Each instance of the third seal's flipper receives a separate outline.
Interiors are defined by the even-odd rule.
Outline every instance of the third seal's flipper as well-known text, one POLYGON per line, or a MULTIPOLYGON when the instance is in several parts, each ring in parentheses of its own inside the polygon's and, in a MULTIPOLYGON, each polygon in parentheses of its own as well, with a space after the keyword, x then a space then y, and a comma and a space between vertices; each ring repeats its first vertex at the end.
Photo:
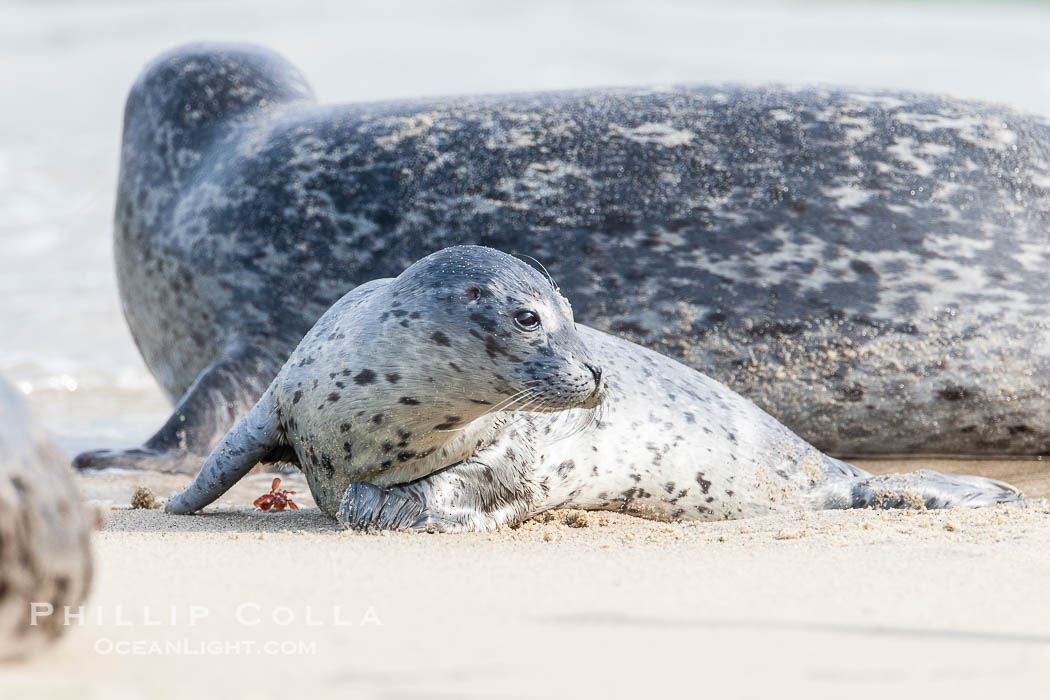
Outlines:
POLYGON ((257 464, 281 448, 280 428, 271 391, 267 391, 246 417, 231 429, 210 454, 194 480, 185 490, 169 498, 165 510, 170 513, 187 514, 199 510, 216 500, 257 464))
POLYGON ((829 485, 824 493, 827 499, 823 507, 828 508, 939 509, 957 507, 976 507, 1023 500, 1020 491, 1006 483, 976 476, 949 475, 927 470, 921 470, 911 473, 862 477, 829 485))
POLYGON ((246 413, 265 390, 279 370, 282 362, 242 347, 228 354, 205 369, 178 403, 164 426, 140 447, 123 450, 93 450, 76 455, 73 464, 78 469, 100 469, 114 467, 189 473, 197 471, 216 443, 237 420, 246 413))

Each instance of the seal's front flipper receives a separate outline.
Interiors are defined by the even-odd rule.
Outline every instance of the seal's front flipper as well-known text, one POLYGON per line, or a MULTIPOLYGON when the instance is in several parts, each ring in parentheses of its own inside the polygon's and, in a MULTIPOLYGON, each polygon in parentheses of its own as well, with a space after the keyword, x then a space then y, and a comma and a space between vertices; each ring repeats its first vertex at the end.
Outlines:
POLYGON ((361 482, 349 484, 337 513, 337 520, 348 528, 358 530, 405 530, 443 532, 489 531, 520 520, 504 517, 501 512, 488 513, 467 504, 474 500, 469 493, 452 493, 443 472, 406 485, 384 488, 361 482), (427 502, 420 492, 430 492, 436 497, 427 502), (460 503, 453 503, 441 496, 441 492, 455 499, 460 503))
POLYGON ((348 528, 360 530, 377 530, 400 529, 445 532, 489 531, 519 523, 536 512, 535 491, 529 483, 526 470, 505 465, 497 470, 483 462, 484 456, 479 457, 447 468, 411 483, 383 489, 367 483, 353 483, 347 488, 337 515, 337 520, 348 528))
POLYGON ((281 363, 249 350, 240 350, 229 354, 211 365, 200 375, 180 401, 163 427, 141 447, 124 450, 94 450, 77 455, 72 462, 77 469, 129 468, 169 472, 193 473, 198 469, 215 444, 237 419, 246 413, 279 371, 281 363))
POLYGON ((378 487, 367 483, 360 482, 350 484, 345 493, 337 515, 338 521, 350 529, 363 530, 384 530, 423 529, 426 507, 423 501, 400 487, 390 489, 378 487))
POLYGON ((975 507, 1020 501, 1023 497, 1020 491, 1006 483, 977 476, 948 475, 928 470, 920 470, 913 473, 862 477, 833 487, 834 492, 825 504, 825 508, 936 509, 959 507, 975 507))
POLYGON ((169 499, 165 508, 168 513, 185 514, 194 512, 213 502, 229 489, 258 463, 277 453, 287 454, 287 450, 282 440, 275 404, 271 392, 267 391, 246 416, 226 434, 208 457, 195 479, 185 490, 169 499))

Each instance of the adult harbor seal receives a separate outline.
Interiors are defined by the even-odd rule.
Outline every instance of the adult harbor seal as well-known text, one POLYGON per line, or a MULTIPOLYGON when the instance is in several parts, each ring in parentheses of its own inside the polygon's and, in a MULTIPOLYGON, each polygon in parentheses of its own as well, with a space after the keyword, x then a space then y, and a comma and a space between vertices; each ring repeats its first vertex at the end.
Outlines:
POLYGON ((475 243, 534 256, 546 264, 575 302, 578 319, 676 358, 742 392, 818 448, 840 455, 899 453, 1046 453, 1050 444, 1050 339, 1043 311, 1050 302, 1048 227, 1050 223, 1050 126, 1044 119, 997 106, 926 95, 866 91, 718 86, 600 90, 354 105, 318 105, 302 74, 275 53, 249 46, 197 44, 164 54, 147 67, 131 90, 126 107, 115 228, 117 272, 126 319, 146 363, 176 405, 171 418, 141 449, 80 454, 79 467, 134 466, 193 471, 226 429, 254 403, 306 331, 337 298, 368 279, 395 275, 413 261, 448 245, 475 243))
POLYGON ((215 500, 262 459, 297 461, 321 510, 354 528, 482 530, 515 523, 552 507, 613 509, 654 518, 717 519, 758 515, 776 508, 921 507, 975 506, 1020 499, 1020 494, 1008 485, 977 477, 953 477, 932 472, 878 477, 820 453, 743 397, 686 366, 630 342, 574 323, 571 307, 548 279, 512 256, 486 248, 463 245, 431 254, 395 278, 363 284, 336 303, 304 338, 254 408, 220 441, 189 488, 168 501, 168 512, 189 514, 215 500))
POLYGON ((0 659, 28 654, 64 631, 64 607, 81 605, 93 574, 90 544, 91 519, 82 504, 67 460, 30 418, 16 393, 0 378, 0 659), (40 616, 34 621, 32 603, 40 616))

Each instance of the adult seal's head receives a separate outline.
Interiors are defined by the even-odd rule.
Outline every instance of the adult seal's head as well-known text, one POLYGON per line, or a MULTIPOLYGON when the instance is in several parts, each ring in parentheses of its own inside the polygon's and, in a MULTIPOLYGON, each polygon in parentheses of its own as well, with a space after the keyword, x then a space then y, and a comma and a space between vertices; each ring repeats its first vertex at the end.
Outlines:
MULTIPOLYGON (((286 454, 301 464, 320 508, 334 514, 349 483, 364 480, 379 485, 409 482, 460 461, 497 439, 510 409, 547 412, 596 407, 602 398, 602 373, 581 340, 569 305, 549 279, 514 257, 484 247, 459 246, 434 253, 408 268, 397 279, 376 281, 355 289, 334 305, 307 334, 252 413, 261 431, 274 424, 286 454)), ((204 505, 180 495, 169 506, 170 511, 194 510, 204 505)), ((213 452, 196 483, 216 460, 213 452)), ((259 458, 276 458, 270 449, 259 458)), ((258 436, 245 435, 247 445, 258 436)))

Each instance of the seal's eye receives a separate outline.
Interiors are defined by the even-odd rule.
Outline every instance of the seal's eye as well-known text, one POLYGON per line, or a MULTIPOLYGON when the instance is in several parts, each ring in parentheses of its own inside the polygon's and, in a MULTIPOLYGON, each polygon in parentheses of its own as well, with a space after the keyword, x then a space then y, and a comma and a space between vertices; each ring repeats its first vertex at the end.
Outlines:
POLYGON ((481 295, 481 290, 477 287, 472 286, 467 289, 465 293, 466 297, 469 301, 475 301, 479 299, 481 295))
POLYGON ((514 317, 514 321, 517 326, 523 330, 528 331, 533 331, 539 328, 540 324, 539 316, 534 312, 530 310, 521 310, 516 313, 514 317))

